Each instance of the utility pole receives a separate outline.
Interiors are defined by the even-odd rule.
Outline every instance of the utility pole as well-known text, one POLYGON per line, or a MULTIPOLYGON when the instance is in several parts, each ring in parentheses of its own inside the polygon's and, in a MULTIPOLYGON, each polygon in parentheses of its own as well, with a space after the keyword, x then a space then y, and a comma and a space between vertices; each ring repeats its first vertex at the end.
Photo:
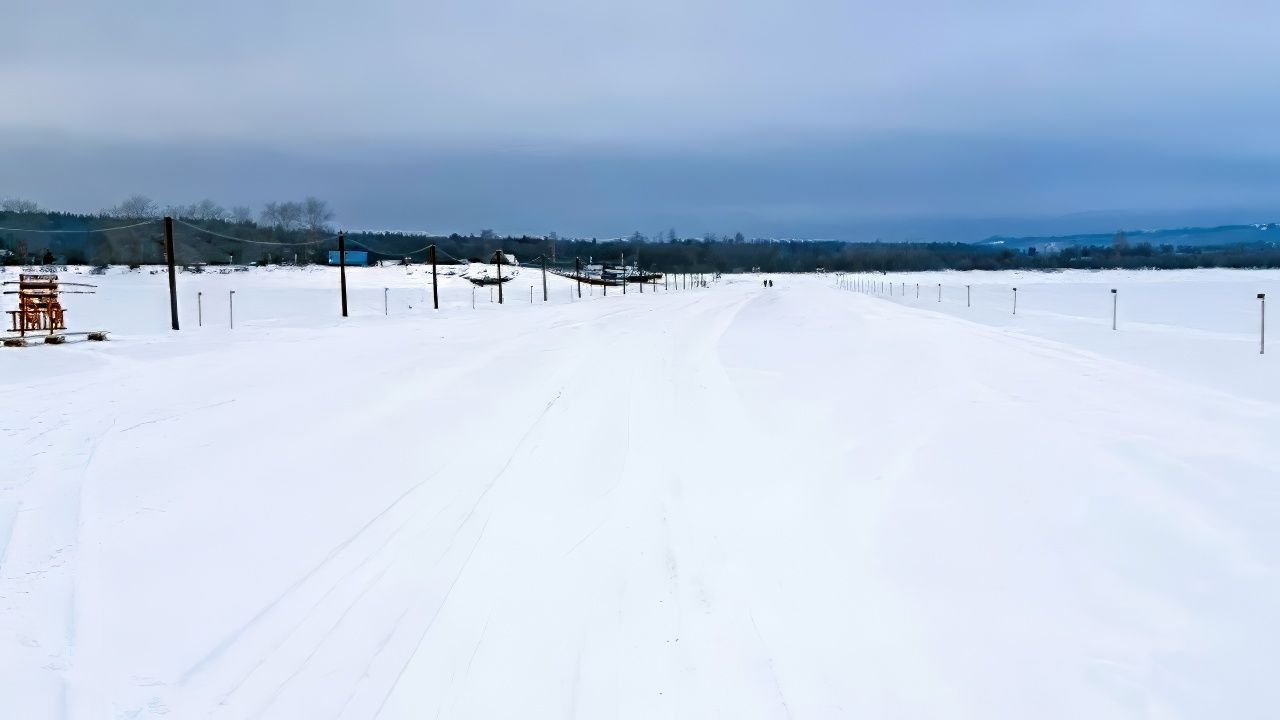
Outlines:
POLYGON ((338 245, 340 272, 341 313, 343 318, 348 317, 348 309, 346 279, 345 246, 345 233, 341 230, 338 235, 338 245))
POLYGON ((575 257, 575 274, 577 289, 577 295, 580 300, 581 297, 581 266, 580 257, 575 257))
POLYGON ((433 308, 438 310, 438 298, 437 275, 436 267, 437 265, 437 259, 436 246, 432 245, 429 249, 429 258, 431 263, 432 271, 433 308))
POLYGON ((544 298, 544 302, 548 302, 548 293, 546 271, 546 265, 547 261, 544 255, 542 258, 542 281, 544 298))
POLYGON ((625 254, 620 252, 620 275, 622 283, 623 294, 626 295, 626 283, 627 285, 625 262, 625 254))
POLYGON ((503 304, 504 300, 503 292, 502 271, 502 263, 504 258, 504 254, 501 248, 495 253, 496 267, 497 265, 498 299, 499 304, 503 304))
POLYGON ((164 245, 167 262, 171 317, 171 326, 174 331, 179 331, 178 306, 176 284, 176 274, 173 239, 173 225, 171 216, 164 216, 164 245))

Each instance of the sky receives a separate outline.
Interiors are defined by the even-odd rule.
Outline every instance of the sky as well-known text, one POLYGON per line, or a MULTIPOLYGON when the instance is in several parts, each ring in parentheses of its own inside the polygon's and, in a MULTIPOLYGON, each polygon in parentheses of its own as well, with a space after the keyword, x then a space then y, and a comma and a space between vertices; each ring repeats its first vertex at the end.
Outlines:
POLYGON ((8 31, 0 48, 0 197, 23 197, 60 210, 94 211, 141 192, 166 205, 212 198, 229 207, 314 195, 328 200, 348 228, 612 236, 674 228, 683 236, 743 231, 747 236, 973 240, 992 234, 1048 234, 1156 226, 1280 220, 1280 4, 1270 0, 1045 0, 694 0, 248 1, 192 3, 0 0, 8 31))

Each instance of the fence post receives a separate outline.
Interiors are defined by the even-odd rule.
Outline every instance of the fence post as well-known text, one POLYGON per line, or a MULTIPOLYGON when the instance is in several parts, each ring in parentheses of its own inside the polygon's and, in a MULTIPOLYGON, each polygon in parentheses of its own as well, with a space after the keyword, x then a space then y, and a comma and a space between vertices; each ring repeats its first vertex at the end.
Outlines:
POLYGON ((1017 299, 1017 288, 1015 287, 1011 290, 1013 290, 1013 315, 1016 315, 1017 299))
POLYGON ((542 258, 542 279, 544 302, 548 302, 548 292, 546 272, 546 259, 544 255, 542 258))
POLYGON ((164 216, 164 247, 167 261, 171 316, 171 326, 174 331, 179 331, 178 304, 176 290, 176 274, 173 239, 173 222, 171 217, 164 216))
POLYGON ((966 307, 971 307, 971 286, 966 284, 966 307))
POLYGON ((388 296, 389 288, 384 287, 384 316, 389 316, 388 296))
POLYGON ((198 318, 198 326, 202 328, 202 292, 197 292, 198 318))
POLYGON ((942 287, 940 283, 938 285, 938 297, 937 302, 941 302, 942 297, 941 288, 942 287))
POLYGON ((342 317, 348 317, 347 291, 345 270, 346 266, 345 259, 345 233, 340 231, 338 235, 338 249, 339 255, 340 277, 341 311, 342 317))
POLYGON ((1260 354, 1265 354, 1265 293, 1259 293, 1257 296, 1260 301, 1261 316, 1260 335, 1260 354))
POLYGON ((433 309, 438 310, 439 305, 438 300, 437 275, 436 269, 437 267, 437 259, 436 246, 432 245, 429 249, 431 266, 432 266, 432 279, 433 301, 433 309))
POLYGON ((581 299, 581 268, 580 257, 575 257, 575 275, 577 287, 577 297, 581 299))
POLYGON ((235 291, 230 289, 229 294, 229 321, 230 329, 234 329, 234 297, 235 291))
POLYGON ((1117 289, 1114 288, 1110 291, 1113 296, 1113 331, 1117 330, 1117 319, 1118 297, 1117 289))
POLYGON ((534 286, 530 284, 530 301, 532 305, 534 302, 534 286))

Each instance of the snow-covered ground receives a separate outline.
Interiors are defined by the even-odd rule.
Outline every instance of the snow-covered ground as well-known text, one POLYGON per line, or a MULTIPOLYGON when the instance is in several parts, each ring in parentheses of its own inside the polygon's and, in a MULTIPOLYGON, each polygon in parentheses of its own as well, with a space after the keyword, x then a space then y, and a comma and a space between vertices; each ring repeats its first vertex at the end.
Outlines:
POLYGON ((112 342, 0 350, 0 718, 668 718, 1272 718, 1280 699, 1272 674, 1280 641, 1280 397, 1276 354, 1257 354, 1257 292, 1280 295, 1280 273, 1228 271, 1025 274, 951 273, 874 277, 908 285, 908 296, 847 291, 836 276, 727 277, 706 289, 572 297, 573 283, 551 276, 545 305, 537 273, 526 268, 501 307, 459 278, 442 279, 438 313, 420 268, 353 269, 350 319, 339 319, 335 270, 180 275, 183 331, 168 331, 167 277, 147 271, 91 276, 100 292, 66 299, 72 328, 112 330, 112 342), (1120 330, 1110 330, 1110 287, 1120 289, 1120 330), (235 290, 236 328, 228 329, 228 291, 235 290))

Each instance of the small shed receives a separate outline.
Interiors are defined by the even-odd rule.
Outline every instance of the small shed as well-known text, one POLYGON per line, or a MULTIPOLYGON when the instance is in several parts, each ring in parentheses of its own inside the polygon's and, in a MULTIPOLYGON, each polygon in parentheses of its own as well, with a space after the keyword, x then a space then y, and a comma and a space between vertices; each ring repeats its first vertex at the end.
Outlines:
MULTIPOLYGON (((353 251, 349 250, 345 252, 345 265, 353 265, 364 266, 368 264, 368 251, 353 251)), ((328 251, 328 265, 335 266, 342 264, 342 260, 339 255, 339 251, 333 250, 328 251)))

